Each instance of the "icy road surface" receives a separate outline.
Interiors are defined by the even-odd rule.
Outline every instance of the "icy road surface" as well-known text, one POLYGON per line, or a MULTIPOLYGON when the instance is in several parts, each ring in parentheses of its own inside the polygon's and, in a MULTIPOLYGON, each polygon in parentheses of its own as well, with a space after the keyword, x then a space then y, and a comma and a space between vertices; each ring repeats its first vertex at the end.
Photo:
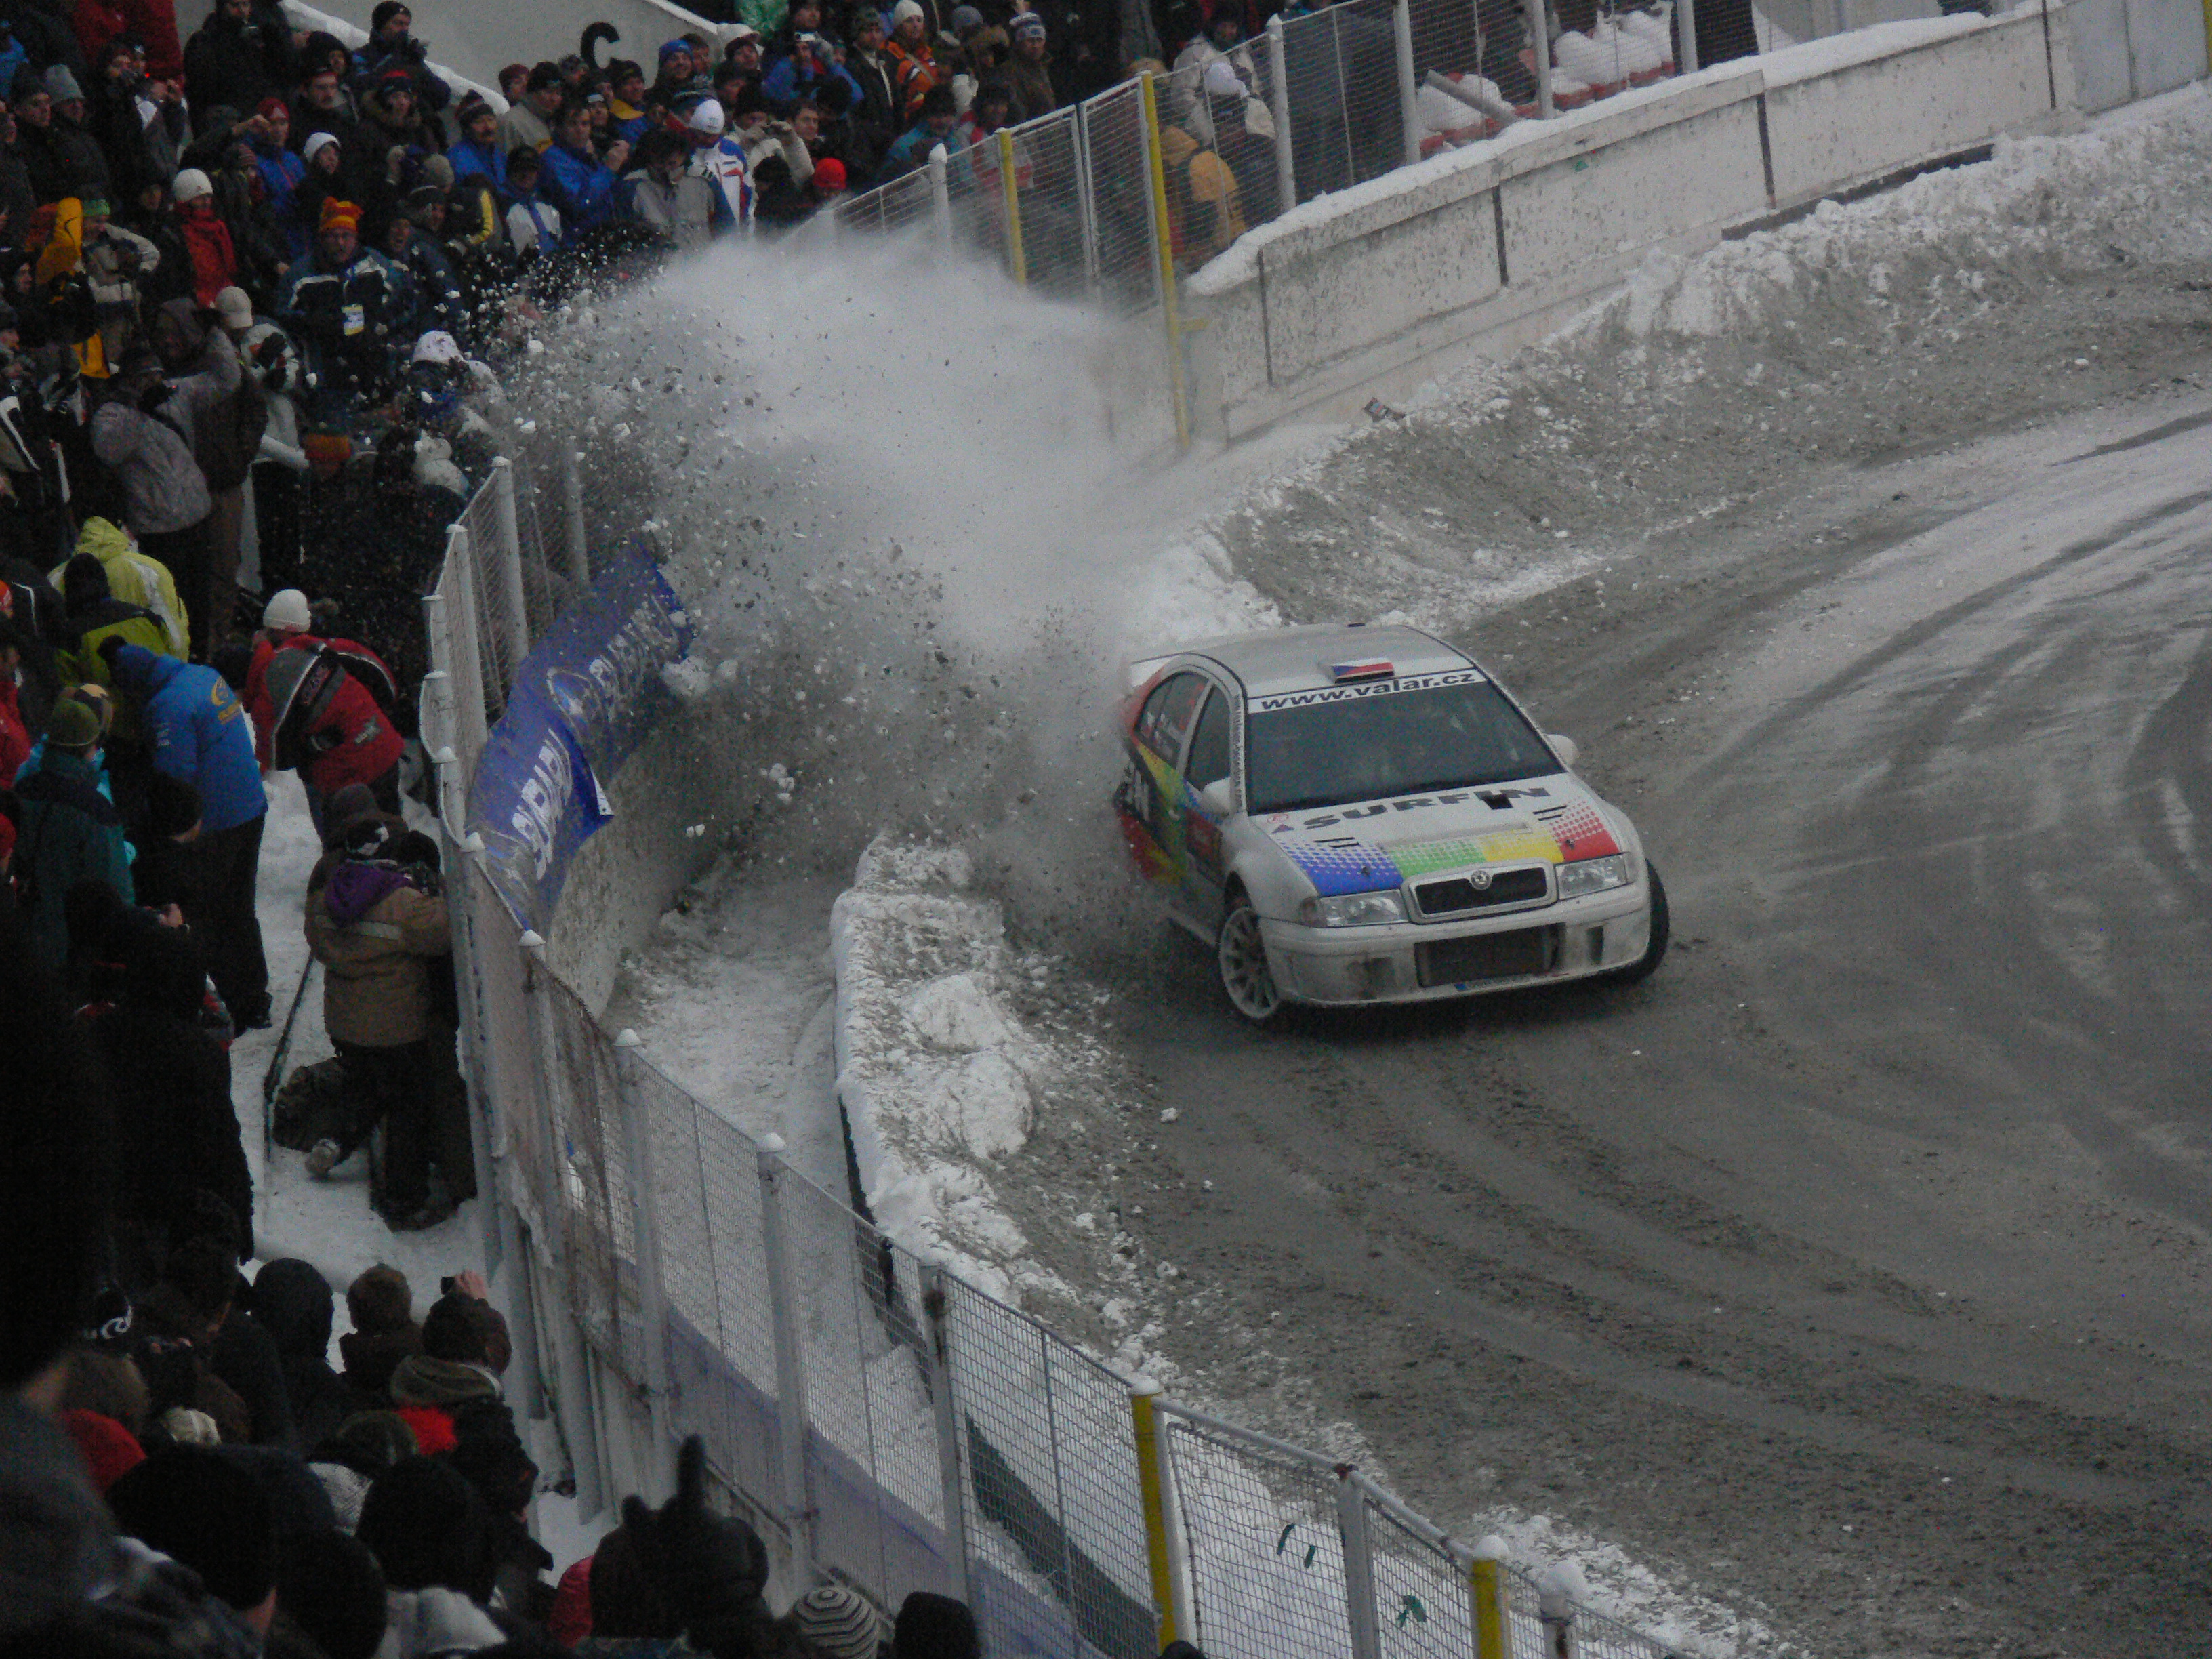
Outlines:
POLYGON ((2212 682, 2212 406, 2196 396, 1987 441, 1966 452, 1846 477, 1775 521, 1708 538, 1637 595, 1629 628, 1588 591, 1493 616, 1462 638, 1480 656, 1516 652, 1515 684, 1635 813, 1674 895, 1676 950, 1646 987, 1529 994, 1405 1014, 1301 1014, 1262 1035, 1239 1029, 1192 952, 1151 1023, 1150 1053, 1176 1121, 1158 1131, 1179 1200, 1151 1206, 1152 1243, 1208 1280, 1243 1287, 1242 1316, 1310 1365, 1322 1412, 1354 1421, 1418 1505, 1446 1522, 1502 1502, 1567 1516, 1845 1653, 2142 1652, 2124 1630, 2203 1640, 2208 1488, 2207 1066, 2212 985, 2203 823, 2212 682), (2017 1645, 2055 1615, 2067 1638, 2017 1645))

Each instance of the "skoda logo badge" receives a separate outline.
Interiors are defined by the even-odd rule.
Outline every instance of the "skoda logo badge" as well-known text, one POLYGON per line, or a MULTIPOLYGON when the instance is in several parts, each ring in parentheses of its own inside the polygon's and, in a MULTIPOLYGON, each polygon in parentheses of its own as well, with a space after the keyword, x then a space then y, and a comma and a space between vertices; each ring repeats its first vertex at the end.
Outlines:
POLYGON ((1491 886, 1492 878, 1491 873, 1486 870, 1478 870, 1470 873, 1469 878, 1472 884, 1477 890, 1486 890, 1491 886))

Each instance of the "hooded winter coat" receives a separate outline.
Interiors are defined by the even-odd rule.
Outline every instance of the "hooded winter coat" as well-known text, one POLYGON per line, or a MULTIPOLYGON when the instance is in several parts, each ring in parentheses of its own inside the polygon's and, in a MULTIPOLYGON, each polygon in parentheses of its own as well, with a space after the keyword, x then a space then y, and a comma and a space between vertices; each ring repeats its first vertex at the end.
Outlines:
POLYGON ((34 954, 49 971, 60 972, 68 956, 70 941, 64 902, 70 889, 82 880, 105 881, 126 904, 135 897, 126 840, 120 815, 99 788, 100 769, 90 757, 47 747, 33 771, 15 785, 21 811, 12 867, 20 888, 28 888, 22 917, 34 954))
POLYGON ((124 493, 125 523, 137 535, 161 534, 185 529, 206 519, 212 506, 204 476, 194 460, 188 443, 170 423, 119 398, 102 403, 91 422, 93 450, 99 459, 115 471, 124 493))
POLYGON ((310 951, 325 967, 325 1020, 331 1038, 371 1048, 394 1047, 420 1041, 428 1034, 431 1007, 428 958, 448 954, 452 945, 447 903, 420 890, 395 866, 348 860, 330 867, 324 883, 310 884, 305 908, 305 928, 310 951))
MULTIPOLYGON (((65 579, 64 636, 57 660, 63 672, 79 682, 108 686, 112 679, 100 646, 110 637, 163 655, 176 656, 161 623, 144 609, 114 598, 108 590, 104 569, 88 559, 65 579)), ((130 710, 118 708, 117 718, 126 737, 141 735, 143 724, 128 717, 130 710)))
POLYGON ((362 1408, 358 1396, 328 1364, 327 1354, 333 1321, 334 1291, 319 1270, 305 1261, 288 1257, 266 1263, 254 1277, 252 1313, 274 1344, 279 1360, 300 1449, 312 1449, 334 1431, 347 1416, 362 1408))
MULTIPOLYGON (((97 558, 106 574, 109 592, 115 599, 149 611, 161 622, 167 638, 166 654, 183 658, 188 654, 188 618, 167 566, 141 551, 125 532, 106 520, 96 517, 86 520, 75 550, 97 558)), ((66 562, 53 568, 48 578, 57 592, 63 591, 66 562)))
POLYGON ((212 667, 183 662, 126 644, 112 654, 116 684, 138 700, 152 738, 155 769, 197 787, 203 804, 202 833, 211 836, 249 822, 268 811, 248 719, 238 697, 212 667))

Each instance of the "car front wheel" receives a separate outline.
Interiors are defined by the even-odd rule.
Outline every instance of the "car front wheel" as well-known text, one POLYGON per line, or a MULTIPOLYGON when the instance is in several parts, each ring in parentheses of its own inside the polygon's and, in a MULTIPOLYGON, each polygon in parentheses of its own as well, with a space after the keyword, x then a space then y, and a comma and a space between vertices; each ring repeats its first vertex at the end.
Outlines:
POLYGON ((1244 895, 1232 894, 1230 907, 1217 939, 1217 964, 1222 988, 1238 1013, 1255 1024, 1266 1022, 1278 1012, 1282 1001, 1268 964, 1259 917, 1244 895))
POLYGON ((1650 890, 1650 915, 1647 950, 1634 962, 1606 975, 1618 984, 1633 984, 1648 978, 1659 968, 1668 946, 1670 933, 1669 904, 1658 868, 1647 860, 1645 866, 1650 890))

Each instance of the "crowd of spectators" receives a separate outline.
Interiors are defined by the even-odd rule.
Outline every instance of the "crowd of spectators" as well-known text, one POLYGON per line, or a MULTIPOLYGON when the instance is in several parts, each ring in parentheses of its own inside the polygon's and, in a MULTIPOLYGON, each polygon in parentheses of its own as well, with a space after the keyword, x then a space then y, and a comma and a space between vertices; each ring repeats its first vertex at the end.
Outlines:
POLYGON ((225 0, 182 41, 167 0, 0 0, 0 1037, 11 1058, 0 1217, 0 1653, 419 1655, 482 1651, 975 1658, 975 1621, 960 1603, 918 1595, 890 1621, 836 1584, 770 1618, 761 1540, 705 1507, 696 1442, 667 1505, 626 1504, 622 1527, 556 1582, 522 1520, 540 1480, 501 1394, 508 1339, 480 1283, 465 1273, 418 1320, 406 1280, 380 1267, 349 1285, 342 1367, 330 1364, 333 1287, 306 1261, 271 1261, 247 1279, 255 1195, 233 1097, 229 1043, 276 1017, 257 903, 270 772, 295 773, 324 851, 294 912, 319 964, 334 1060, 298 1076, 283 1134, 322 1176, 375 1140, 374 1200, 394 1231, 433 1226, 474 1194, 437 844, 403 817, 423 651, 419 605, 453 524, 495 459, 501 373, 573 288, 714 240, 799 222, 845 189, 918 166, 957 126, 957 145, 1097 88, 1127 67, 1114 32, 1042 12, 781 0, 719 52, 691 38, 667 42, 651 65, 569 58, 506 73, 503 112, 430 71, 404 5, 383 0, 362 48, 293 29, 273 0, 225 0))

